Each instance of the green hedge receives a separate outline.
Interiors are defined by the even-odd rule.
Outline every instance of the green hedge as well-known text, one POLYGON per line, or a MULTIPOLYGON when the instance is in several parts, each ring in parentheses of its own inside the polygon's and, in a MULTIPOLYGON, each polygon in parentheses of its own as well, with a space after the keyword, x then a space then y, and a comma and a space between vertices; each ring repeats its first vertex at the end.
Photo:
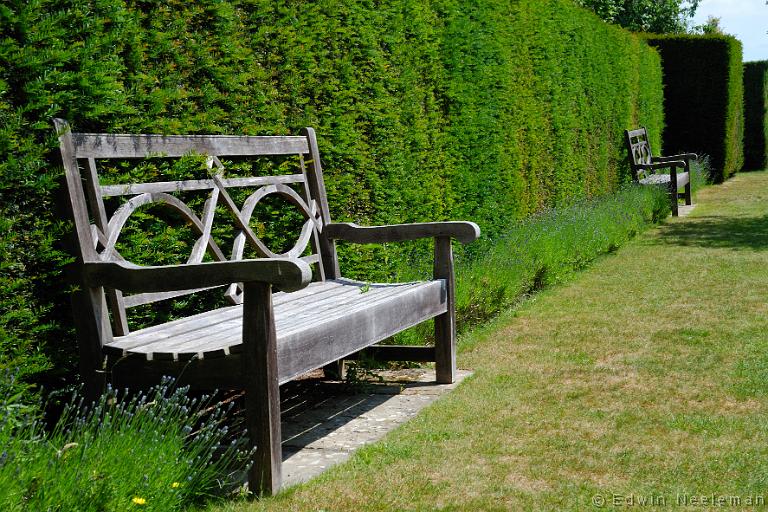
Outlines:
MULTIPOLYGON (((219 0, 154 2, 130 0, 14 0, 0 6, 0 250, 3 268, 0 285, 0 365, 24 366, 22 373, 34 373, 50 365, 65 371, 72 370, 74 354, 63 273, 67 260, 59 245, 64 229, 57 208, 62 170, 46 163, 57 147, 50 122, 53 116, 68 118, 77 131, 192 133, 295 133, 305 125, 318 130, 333 217, 367 224, 455 218, 476 220, 491 239, 511 223, 545 207, 555 207, 612 191, 629 178, 621 136, 625 128, 645 124, 655 136, 662 128, 660 64, 658 55, 635 35, 606 24, 568 0, 477 1, 441 0, 414 2, 403 0, 363 1, 219 0)), ((342 264, 349 274, 381 280, 413 259, 412 248, 391 245, 384 247, 342 247, 342 264)))
POLYGON ((745 169, 765 169, 768 163, 768 60, 744 63, 744 165, 745 169))
POLYGON ((664 76, 664 92, 666 129, 664 135, 664 152, 669 154, 689 151, 709 155, 712 172, 711 179, 716 182, 721 182, 743 167, 743 134, 744 126, 742 66, 742 45, 735 37, 726 35, 676 35, 672 36, 650 36, 647 41, 661 53, 664 76))

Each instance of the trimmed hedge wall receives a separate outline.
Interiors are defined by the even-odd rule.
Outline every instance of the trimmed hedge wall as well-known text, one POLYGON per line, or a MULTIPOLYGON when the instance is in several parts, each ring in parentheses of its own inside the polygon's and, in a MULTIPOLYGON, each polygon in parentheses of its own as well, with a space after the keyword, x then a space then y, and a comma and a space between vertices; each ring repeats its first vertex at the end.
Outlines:
POLYGON ((714 182, 722 182, 743 167, 743 135, 744 131, 742 45, 735 37, 726 35, 674 35, 670 36, 650 36, 647 41, 661 53, 664 78, 664 96, 666 129, 664 135, 664 153, 696 152, 710 156, 711 178, 714 182))
POLYGON ((765 169, 768 163, 768 60, 744 63, 744 168, 752 170, 765 169))
MULTIPOLYGON (((510 223, 540 209, 610 192, 629 177, 621 134, 625 128, 645 124, 655 136, 662 132, 661 68, 658 55, 637 36, 608 25, 568 0, 380 1, 215 0, 154 2, 131 0, 13 0, 0 7, 0 249, 3 271, 0 277, 0 366, 23 366, 22 373, 35 373, 53 364, 59 370, 72 371, 74 354, 63 271, 67 258, 58 245, 66 228, 56 210, 62 171, 46 162, 57 148, 50 118, 66 117, 77 131, 276 134, 295 133, 305 125, 318 131, 333 218, 369 224, 455 218, 477 220, 488 237, 497 237, 510 223)), ((391 244, 385 247, 342 247, 342 265, 350 274, 381 280, 394 268, 406 271, 414 250, 391 244)))

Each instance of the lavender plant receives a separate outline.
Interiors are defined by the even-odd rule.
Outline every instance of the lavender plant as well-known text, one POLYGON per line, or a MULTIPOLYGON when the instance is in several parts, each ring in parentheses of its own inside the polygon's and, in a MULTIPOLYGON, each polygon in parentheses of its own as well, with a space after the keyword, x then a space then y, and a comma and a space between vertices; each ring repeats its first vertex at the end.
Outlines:
POLYGON ((222 423, 228 408, 215 406, 210 397, 191 398, 185 388, 177 388, 168 380, 146 392, 135 394, 110 389, 95 403, 89 406, 80 398, 73 398, 50 433, 46 432, 40 419, 14 412, 12 397, 6 397, 0 405, 0 509, 8 511, 27 510, 75 511, 182 510, 195 503, 214 496, 233 480, 234 471, 247 455, 237 443, 225 443, 228 428, 222 423))

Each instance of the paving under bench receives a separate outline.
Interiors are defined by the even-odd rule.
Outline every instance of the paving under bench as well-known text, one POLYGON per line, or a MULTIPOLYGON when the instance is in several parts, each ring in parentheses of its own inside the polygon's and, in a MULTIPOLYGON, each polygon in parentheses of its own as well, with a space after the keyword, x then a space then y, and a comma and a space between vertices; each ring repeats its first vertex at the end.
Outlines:
POLYGON ((292 485, 306 481, 318 475, 331 466, 344 461, 357 449, 364 445, 377 441, 390 431, 412 418, 422 409, 444 394, 453 389, 471 372, 458 369, 455 384, 436 385, 434 370, 424 369, 408 369, 406 370, 376 372, 383 377, 384 382, 367 385, 358 393, 350 393, 348 385, 311 379, 290 383, 281 389, 282 415, 283 476, 285 485, 292 485))
POLYGON ((696 205, 681 205, 678 210, 680 215, 678 216, 683 217, 687 216, 692 212, 696 205))

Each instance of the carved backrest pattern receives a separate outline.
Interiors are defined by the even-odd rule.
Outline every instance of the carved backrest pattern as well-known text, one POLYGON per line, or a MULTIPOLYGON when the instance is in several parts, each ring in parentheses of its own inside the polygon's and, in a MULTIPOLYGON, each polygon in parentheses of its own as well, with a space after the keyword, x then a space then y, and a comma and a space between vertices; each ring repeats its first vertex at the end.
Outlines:
MULTIPOLYGON (((124 261, 116 245, 124 226, 131 215, 145 205, 156 204, 169 208, 186 221, 197 237, 186 263, 201 263, 207 253, 215 261, 243 259, 247 246, 260 257, 296 257, 317 265, 319 279, 338 277, 338 270, 333 243, 322 236, 323 226, 330 222, 330 218, 314 132, 308 128, 302 136, 193 136, 117 135, 72 133, 64 120, 56 120, 71 206, 82 261, 124 261), (101 185, 96 163, 108 159, 178 158, 189 154, 205 155, 211 176, 207 179, 112 185, 101 185), (298 209, 304 219, 297 241, 286 253, 278 254, 269 249, 250 226, 255 208, 265 197, 278 195, 298 209), (225 167, 219 157, 251 157, 297 155, 301 172, 277 176, 225 177, 225 167), (237 231, 229 259, 211 235, 217 206, 226 208, 237 231), (197 191, 209 193, 200 215, 173 193, 197 191), (109 216, 105 208, 104 199, 120 196, 127 199, 109 216), (238 205, 229 192, 246 187, 251 194, 238 205)), ((125 308, 192 293, 198 290, 164 293, 151 293, 123 296, 119 290, 105 290, 106 298, 112 312, 112 328, 116 335, 128 334, 125 308)), ((239 286, 234 282, 226 292, 232 303, 241 302, 239 286)))

